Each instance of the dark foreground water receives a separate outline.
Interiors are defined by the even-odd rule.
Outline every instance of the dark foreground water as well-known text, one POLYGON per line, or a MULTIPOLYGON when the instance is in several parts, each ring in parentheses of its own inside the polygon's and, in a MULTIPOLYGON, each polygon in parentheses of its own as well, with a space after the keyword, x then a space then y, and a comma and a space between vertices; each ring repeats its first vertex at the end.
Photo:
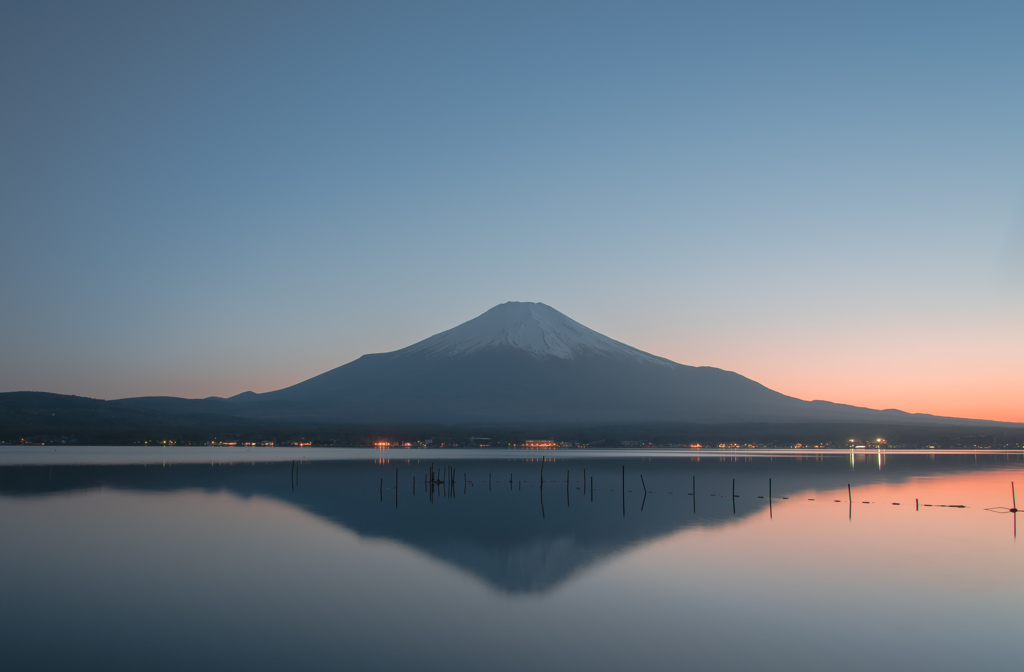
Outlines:
POLYGON ((1024 486, 1022 454, 708 454, 545 453, 542 488, 540 451, 178 450, 0 448, 0 669, 154 669, 657 670, 1014 670, 1024 665, 1024 538, 1017 540, 1010 482, 1024 486))

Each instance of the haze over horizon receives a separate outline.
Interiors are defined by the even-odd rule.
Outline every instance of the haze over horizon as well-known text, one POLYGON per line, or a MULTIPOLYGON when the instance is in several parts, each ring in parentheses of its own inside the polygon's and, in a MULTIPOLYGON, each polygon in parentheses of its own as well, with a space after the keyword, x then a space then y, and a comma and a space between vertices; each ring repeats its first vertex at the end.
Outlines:
POLYGON ((367 354, 401 349, 511 300, 543 302, 604 335, 681 364, 729 369, 792 397, 958 417, 1024 422, 1024 103, 1024 6, 1019 3, 676 3, 246 3, 14 2, 0 4, 0 80, 7 102, 0 131, 0 353, 0 391, 35 390, 111 399, 146 395, 221 396, 286 387, 367 354))

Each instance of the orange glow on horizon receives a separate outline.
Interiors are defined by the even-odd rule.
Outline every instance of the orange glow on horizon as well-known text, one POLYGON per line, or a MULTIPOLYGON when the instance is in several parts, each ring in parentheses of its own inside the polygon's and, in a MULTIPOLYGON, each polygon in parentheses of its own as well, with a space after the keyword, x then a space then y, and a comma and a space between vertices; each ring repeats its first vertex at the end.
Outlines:
POLYGON ((909 321, 879 329, 819 329, 811 321, 793 330, 760 330, 753 339, 746 333, 723 332, 685 343, 632 343, 637 347, 689 366, 712 366, 738 373, 780 393, 806 400, 822 400, 880 410, 890 409, 947 417, 1024 423, 1024 360, 1020 347, 1020 330, 1008 324, 1005 329, 979 330, 968 324, 943 324, 939 327, 916 324, 909 321))

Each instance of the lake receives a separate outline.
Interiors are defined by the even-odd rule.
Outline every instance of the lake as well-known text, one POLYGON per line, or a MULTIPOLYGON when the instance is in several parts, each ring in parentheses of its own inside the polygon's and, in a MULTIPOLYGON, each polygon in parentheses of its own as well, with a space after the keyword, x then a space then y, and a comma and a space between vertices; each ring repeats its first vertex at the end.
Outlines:
POLYGON ((0 630, 3 634, 3 669, 162 669, 655 670, 1018 669, 1024 659, 1024 550, 1018 540, 1011 483, 1024 484, 1024 456, 1019 452, 582 451, 23 447, 0 447, 0 630))

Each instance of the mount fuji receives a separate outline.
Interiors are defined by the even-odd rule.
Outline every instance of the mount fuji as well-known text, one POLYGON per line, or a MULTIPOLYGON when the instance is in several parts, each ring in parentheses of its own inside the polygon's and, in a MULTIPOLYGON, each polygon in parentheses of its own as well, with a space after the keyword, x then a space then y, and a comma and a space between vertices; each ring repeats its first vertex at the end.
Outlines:
POLYGON ((687 366, 644 352, 594 331, 543 303, 507 302, 460 325, 394 352, 368 355, 293 386, 260 395, 249 391, 227 400, 239 415, 269 419, 348 423, 458 425, 546 425, 672 423, 721 423, 942 422, 934 416, 872 410, 821 401, 806 401, 783 395, 736 373, 712 367, 687 366))
POLYGON ((1021 436, 1024 424, 950 418, 888 410, 881 411, 821 401, 806 401, 781 394, 741 375, 713 367, 684 365, 640 350, 600 334, 544 304, 511 302, 496 306, 474 319, 397 351, 368 355, 289 387, 261 394, 246 392, 230 398, 141 397, 108 401, 39 392, 0 393, 0 441, 19 441, 28 436, 40 441, 73 439, 115 443, 169 436, 195 442, 214 436, 287 437, 315 435, 333 440, 340 435, 360 441, 381 431, 401 431, 418 437, 430 427, 455 433, 493 428, 497 435, 530 432, 573 434, 580 430, 604 438, 649 431, 675 436, 764 439, 769 437, 848 436, 858 433, 893 432, 921 441, 964 435, 1021 436))

